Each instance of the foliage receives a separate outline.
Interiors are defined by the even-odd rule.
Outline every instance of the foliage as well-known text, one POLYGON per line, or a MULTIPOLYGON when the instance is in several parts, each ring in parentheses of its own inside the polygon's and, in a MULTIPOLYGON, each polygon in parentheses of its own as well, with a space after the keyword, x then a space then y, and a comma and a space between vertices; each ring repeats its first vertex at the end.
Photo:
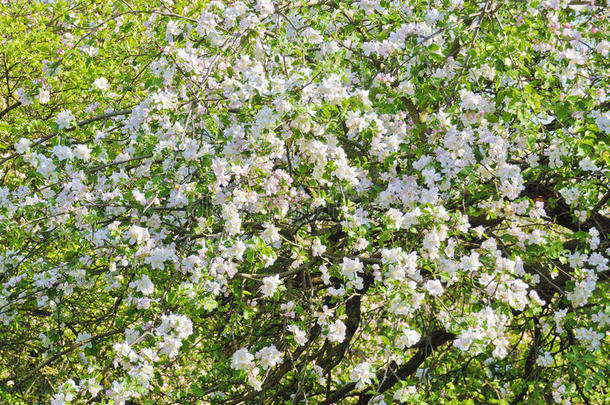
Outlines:
POLYGON ((575 403, 608 403, 610 172, 609 50, 606 1, 428 0, 259 0, 255 2, 163 0, 87 1, 14 1, 0 1, 0 282, 0 396, 2 403, 206 404, 575 403))

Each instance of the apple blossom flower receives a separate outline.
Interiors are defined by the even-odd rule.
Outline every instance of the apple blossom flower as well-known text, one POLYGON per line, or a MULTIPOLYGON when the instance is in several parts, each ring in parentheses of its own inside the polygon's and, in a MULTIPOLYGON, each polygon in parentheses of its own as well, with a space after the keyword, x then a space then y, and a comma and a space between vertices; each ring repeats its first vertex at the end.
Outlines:
POLYGON ((279 275, 275 275, 266 277, 263 278, 263 284, 261 287, 261 292, 263 296, 268 298, 273 296, 280 286, 281 282, 279 275))
POLYGON ((74 116, 70 110, 62 110, 57 116, 56 122, 59 130, 71 127, 74 121, 75 121, 75 117, 74 116))
POLYGON ((352 382, 356 382, 356 389, 362 389, 368 385, 372 382, 371 378, 375 378, 375 374, 370 370, 371 365, 367 362, 363 362, 356 365, 350 372, 350 378, 352 382))

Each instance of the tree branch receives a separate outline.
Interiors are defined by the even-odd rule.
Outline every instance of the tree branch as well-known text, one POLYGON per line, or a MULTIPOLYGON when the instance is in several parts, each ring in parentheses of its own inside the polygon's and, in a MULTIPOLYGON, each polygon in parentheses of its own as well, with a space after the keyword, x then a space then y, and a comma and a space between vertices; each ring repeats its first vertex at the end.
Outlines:
MULTIPOLYGON (((73 131, 78 128, 89 124, 95 122, 117 116, 125 115, 130 114, 133 110, 129 109, 127 110, 115 111, 99 115, 79 122, 73 126, 65 129, 64 128, 63 132, 69 132, 73 131)), ((63 131, 57 131, 42 138, 38 140, 31 145, 33 147, 41 144, 51 139, 63 131)), ((5 158, 0 161, 0 165, 7 161, 12 159, 21 154, 16 152, 11 155, 5 158)))
POLYGON ((0 119, 1 119, 9 112, 14 109, 18 107, 22 104, 20 101, 18 101, 13 104, 9 106, 2 111, 0 111, 0 119))
MULTIPOLYGON (((399 368, 394 362, 390 367, 390 372, 384 373, 384 370, 380 370, 377 377, 381 380, 384 374, 386 374, 385 379, 376 391, 382 393, 393 387, 399 381, 415 373, 421 364, 439 347, 450 341, 454 340, 456 336, 443 330, 438 330, 433 332, 428 336, 420 340, 413 348, 419 348, 416 354, 406 363, 399 368)), ((335 391, 322 402, 321 405, 330 405, 339 401, 355 389, 357 383, 349 383, 335 391)), ((360 391, 358 404, 363 405, 368 404, 373 395, 366 393, 375 387, 367 387, 360 391)))

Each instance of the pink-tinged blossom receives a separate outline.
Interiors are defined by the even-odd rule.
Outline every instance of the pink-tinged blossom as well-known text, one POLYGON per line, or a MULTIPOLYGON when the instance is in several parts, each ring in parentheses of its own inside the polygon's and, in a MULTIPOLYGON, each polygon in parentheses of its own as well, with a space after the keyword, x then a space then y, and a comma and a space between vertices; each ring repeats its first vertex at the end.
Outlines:
POLYGON ((140 191, 136 189, 132 190, 132 195, 135 201, 142 205, 144 205, 147 203, 145 195, 140 191))
POLYGON ((471 330, 466 330, 459 335, 453 342, 453 346, 459 348, 462 352, 468 351, 470 347, 475 340, 477 335, 471 330))

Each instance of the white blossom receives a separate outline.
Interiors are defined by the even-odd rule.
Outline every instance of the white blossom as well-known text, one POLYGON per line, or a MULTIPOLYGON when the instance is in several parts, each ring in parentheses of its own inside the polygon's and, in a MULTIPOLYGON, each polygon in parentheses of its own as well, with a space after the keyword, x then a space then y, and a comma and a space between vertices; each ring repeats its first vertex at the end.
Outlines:
POLYGON ((360 390, 369 385, 373 381, 370 379, 375 378, 375 374, 370 369, 371 365, 367 362, 362 362, 353 367, 350 373, 350 378, 352 382, 356 382, 356 388, 360 390))
POLYGON ((231 362, 231 368, 238 370, 248 370, 254 367, 254 356, 245 348, 243 348, 238 350, 233 354, 231 362))
POLYGON ((328 332, 327 336, 328 340, 332 342, 336 342, 340 343, 344 341, 346 332, 346 325, 340 320, 338 320, 333 323, 328 325, 328 332))
POLYGON ((58 126, 58 129, 70 128, 75 120, 74 116, 70 110, 63 110, 57 115, 56 122, 58 126))
POLYGON ((277 350, 277 348, 273 345, 266 347, 257 352, 255 357, 260 361, 260 364, 264 371, 275 366, 283 362, 283 354, 277 350))
POLYGON ((263 278, 263 284, 261 287, 261 292, 264 297, 272 297, 281 285, 281 281, 279 275, 275 275, 266 277, 263 278))

